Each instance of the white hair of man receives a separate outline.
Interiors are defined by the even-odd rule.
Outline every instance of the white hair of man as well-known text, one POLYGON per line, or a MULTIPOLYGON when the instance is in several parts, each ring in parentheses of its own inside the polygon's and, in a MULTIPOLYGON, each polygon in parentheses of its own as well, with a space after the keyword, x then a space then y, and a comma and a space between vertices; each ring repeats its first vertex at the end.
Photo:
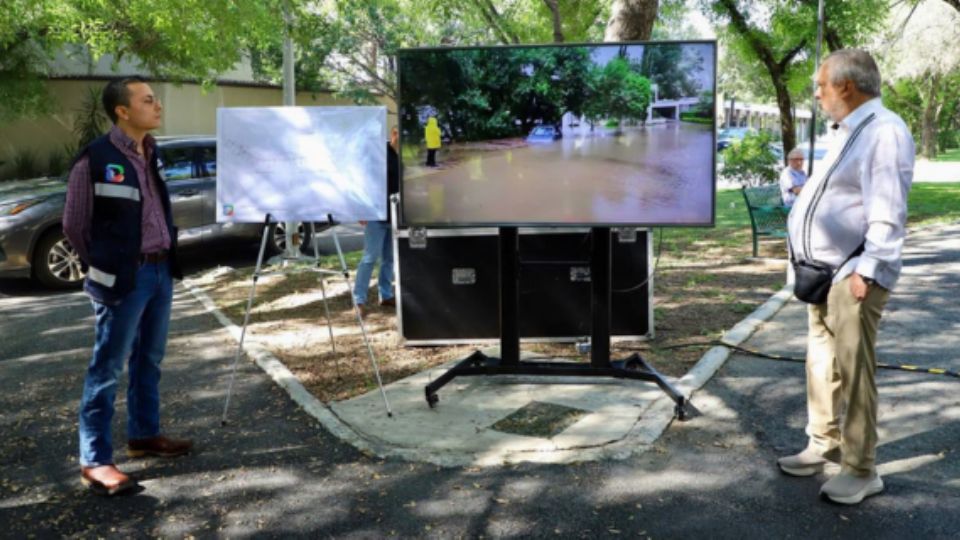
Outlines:
POLYGON ((836 86, 847 80, 851 81, 860 92, 872 97, 880 97, 881 78, 877 64, 868 52, 858 49, 842 49, 833 52, 824 59, 823 65, 828 67, 829 81, 836 86))
POLYGON ((802 149, 798 147, 796 147, 789 152, 786 159, 800 158, 802 159, 806 157, 802 149))

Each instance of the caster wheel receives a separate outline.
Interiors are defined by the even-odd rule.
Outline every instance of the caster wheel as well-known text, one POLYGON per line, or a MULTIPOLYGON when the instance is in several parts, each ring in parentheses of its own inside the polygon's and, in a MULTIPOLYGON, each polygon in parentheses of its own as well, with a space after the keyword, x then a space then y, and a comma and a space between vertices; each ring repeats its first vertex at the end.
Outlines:
POLYGON ((427 402, 430 408, 435 408, 439 400, 438 396, 434 394, 431 394, 426 397, 427 402))

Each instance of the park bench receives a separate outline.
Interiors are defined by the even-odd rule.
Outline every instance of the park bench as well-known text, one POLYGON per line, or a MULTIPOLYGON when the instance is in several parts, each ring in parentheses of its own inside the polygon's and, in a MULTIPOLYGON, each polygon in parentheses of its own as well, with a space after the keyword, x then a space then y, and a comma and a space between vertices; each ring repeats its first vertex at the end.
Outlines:
POLYGON ((787 218, 790 208, 783 204, 778 184, 767 184, 754 187, 743 187, 742 191, 749 213, 752 231, 753 251, 753 257, 758 257, 758 242, 760 237, 786 238, 787 218))

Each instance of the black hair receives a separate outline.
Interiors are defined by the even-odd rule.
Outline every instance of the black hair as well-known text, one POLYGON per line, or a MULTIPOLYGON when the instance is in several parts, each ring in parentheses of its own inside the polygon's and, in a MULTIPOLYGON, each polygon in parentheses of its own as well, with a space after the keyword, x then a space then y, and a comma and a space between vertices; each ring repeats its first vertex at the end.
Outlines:
POLYGON ((130 92, 128 88, 128 84, 139 83, 147 83, 145 79, 139 76, 128 76, 110 80, 102 91, 102 103, 106 113, 115 125, 118 120, 115 109, 118 105, 130 106, 130 92))

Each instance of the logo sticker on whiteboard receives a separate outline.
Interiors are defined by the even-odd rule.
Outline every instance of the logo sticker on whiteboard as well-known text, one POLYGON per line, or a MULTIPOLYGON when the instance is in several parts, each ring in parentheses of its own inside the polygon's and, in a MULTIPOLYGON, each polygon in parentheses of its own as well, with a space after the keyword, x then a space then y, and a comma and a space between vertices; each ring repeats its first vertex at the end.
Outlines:
POLYGON ((118 164, 111 164, 106 165, 105 177, 105 181, 113 183, 122 183, 124 180, 124 174, 125 170, 123 166, 118 164))
POLYGON ((226 216, 233 216, 234 214, 234 206, 231 204, 224 204, 223 207, 223 214, 226 216))

